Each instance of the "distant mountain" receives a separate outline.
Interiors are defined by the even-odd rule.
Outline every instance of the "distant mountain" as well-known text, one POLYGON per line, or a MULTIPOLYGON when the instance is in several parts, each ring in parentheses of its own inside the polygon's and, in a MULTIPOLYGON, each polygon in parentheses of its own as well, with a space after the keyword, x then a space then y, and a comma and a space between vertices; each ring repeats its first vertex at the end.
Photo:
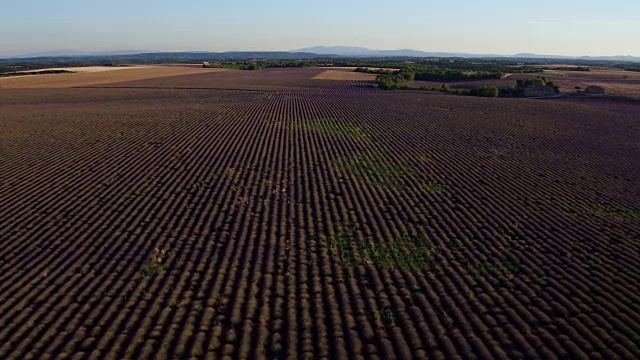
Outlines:
POLYGON ((169 62, 184 63, 200 63, 204 61, 220 61, 243 60, 259 59, 276 60, 293 60, 327 58, 335 58, 335 55, 321 55, 312 53, 265 51, 231 52, 195 52, 163 52, 141 53, 118 55, 88 55, 84 54, 80 55, 66 55, 62 56, 56 55, 31 57, 25 58, 10 58, 0 59, 0 64, 17 63, 51 62, 62 65, 69 63, 101 64, 113 62, 119 63, 134 64, 165 63, 169 62))
POLYGON ((297 50, 294 50, 294 52, 298 52, 311 53, 323 55, 355 56, 364 56, 370 54, 372 51, 366 48, 360 47, 336 46, 315 46, 297 50))
POLYGON ((332 55, 328 55, 306 52, 269 51, 236 51, 232 52, 205 53, 213 60, 237 60, 260 59, 285 60, 315 59, 320 58, 332 58, 338 56, 332 55))
POLYGON ((640 57, 626 56, 600 56, 596 57, 588 56, 543 55, 530 53, 521 53, 513 55, 480 54, 462 53, 438 52, 428 52, 411 49, 385 50, 373 50, 362 47, 336 46, 316 46, 297 50, 295 51, 327 55, 333 55, 349 57, 410 57, 414 58, 429 57, 442 57, 449 58, 453 57, 466 58, 493 58, 516 59, 574 59, 604 61, 621 61, 640 62, 640 57))
POLYGON ((383 50, 373 50, 362 47, 336 46, 317 46, 291 51, 241 51, 219 52, 198 51, 182 52, 166 52, 135 50, 124 50, 100 52, 82 51, 51 51, 4 58, 0 57, 2 63, 14 61, 28 62, 45 61, 67 62, 72 61, 104 62, 115 61, 134 63, 165 62, 169 59, 179 62, 221 61, 232 60, 266 59, 275 60, 291 60, 346 57, 355 58, 467 58, 500 59, 539 62, 550 62, 554 59, 568 61, 573 60, 596 61, 631 62, 640 62, 640 57, 626 56, 602 56, 596 57, 582 56, 543 55, 531 53, 521 53, 513 55, 479 54, 439 52, 428 52, 411 49, 383 50))
POLYGON ((509 58, 532 59, 574 59, 583 60, 606 61, 613 61, 636 62, 640 62, 640 57, 635 57, 626 55, 606 56, 577 56, 555 55, 545 55, 529 53, 521 53, 511 56, 504 56, 509 58))
POLYGON ((578 58, 580 57, 575 57, 564 55, 547 55, 543 54, 527 53, 519 53, 508 57, 517 58, 527 58, 531 59, 536 58, 543 58, 547 59, 552 58, 560 58, 558 59, 565 58, 578 58))
POLYGON ((429 53, 411 49, 387 50, 373 50, 361 47, 337 46, 317 46, 296 50, 294 51, 328 55, 335 55, 349 57, 426 57, 433 56, 429 53))
POLYGON ((481 54, 458 53, 438 52, 428 52, 411 49, 383 50, 373 50, 361 47, 337 46, 317 46, 296 50, 294 51, 313 53, 327 55, 335 55, 349 57, 425 57, 463 57, 467 58, 478 57, 496 57, 501 55, 481 54))

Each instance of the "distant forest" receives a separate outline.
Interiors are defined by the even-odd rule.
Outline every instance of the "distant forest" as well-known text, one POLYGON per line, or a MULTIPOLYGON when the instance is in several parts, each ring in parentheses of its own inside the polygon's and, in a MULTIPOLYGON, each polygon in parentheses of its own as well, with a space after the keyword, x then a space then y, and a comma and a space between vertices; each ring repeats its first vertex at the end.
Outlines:
POLYGON ((640 64, 628 62, 562 59, 544 59, 492 58, 478 59, 456 58, 418 58, 402 57, 380 58, 353 58, 303 53, 281 52, 232 52, 218 53, 196 52, 184 52, 180 53, 153 53, 129 55, 57 57, 43 57, 23 59, 0 59, 0 73, 42 69, 54 67, 113 66, 167 64, 201 64, 208 61, 212 67, 227 67, 245 70, 256 70, 272 67, 304 67, 327 66, 382 67, 402 69, 414 68, 416 80, 437 80, 467 78, 471 72, 478 72, 475 78, 497 77, 501 73, 511 73, 534 68, 538 65, 548 64, 573 65, 576 71, 581 71, 586 66, 606 66, 623 68, 632 71, 640 71, 640 64))

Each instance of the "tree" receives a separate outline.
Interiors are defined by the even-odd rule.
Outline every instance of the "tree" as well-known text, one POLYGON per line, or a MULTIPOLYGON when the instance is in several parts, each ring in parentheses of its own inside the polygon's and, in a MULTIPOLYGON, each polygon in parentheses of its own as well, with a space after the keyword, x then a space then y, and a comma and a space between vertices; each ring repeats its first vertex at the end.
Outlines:
POLYGON ((380 88, 384 90, 392 90, 397 88, 397 82, 394 78, 394 77, 386 75, 379 75, 376 79, 376 81, 379 87, 380 88))
POLYGON ((499 89, 494 86, 490 86, 484 85, 470 91, 470 95, 472 96, 485 97, 497 97, 499 93, 499 89))

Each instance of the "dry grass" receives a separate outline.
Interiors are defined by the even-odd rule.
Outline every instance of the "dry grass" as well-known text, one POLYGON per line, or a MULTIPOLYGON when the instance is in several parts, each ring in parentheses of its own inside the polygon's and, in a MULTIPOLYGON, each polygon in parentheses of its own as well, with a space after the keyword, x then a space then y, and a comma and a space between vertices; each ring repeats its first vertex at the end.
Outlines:
POLYGON ((78 72, 75 73, 55 74, 0 78, 0 88, 66 88, 114 83, 182 75, 186 75, 219 71, 225 71, 225 69, 207 69, 190 67, 166 66, 147 66, 145 67, 132 67, 112 68, 113 70, 118 69, 118 71, 102 71, 98 69, 103 67, 95 67, 91 70, 80 71, 77 69, 87 69, 83 68, 66 69, 78 72))
POLYGON ((120 70, 131 69, 148 68, 153 66, 119 66, 121 67, 115 66, 88 66, 86 67, 75 67, 59 68, 55 68, 39 69, 35 70, 19 71, 22 73, 27 73, 45 71, 53 71, 62 70, 75 72, 82 73, 89 72, 91 73, 96 72, 100 72, 120 70))
POLYGON ((604 88, 606 90, 606 94, 612 95, 616 95, 636 97, 636 98, 640 97, 640 85, 638 84, 619 82, 620 83, 602 82, 590 82, 589 85, 599 86, 604 88))
POLYGON ((605 69, 603 70, 593 70, 588 73, 588 76, 595 77, 610 77, 617 78, 626 76, 630 79, 640 79, 640 72, 628 71, 617 69, 605 69))
POLYGON ((633 81, 600 81, 596 79, 591 80, 587 79, 569 79, 565 80, 554 80, 557 84, 561 86, 561 91, 565 93, 576 93, 575 87, 579 87, 583 90, 590 86, 599 86, 605 89, 607 95, 614 95, 634 97, 636 98, 640 97, 640 85, 637 80, 633 81))
POLYGON ((375 74, 360 73, 358 72, 339 70, 327 70, 313 77, 312 79, 317 80, 335 80, 358 81, 370 81, 375 80, 376 76, 375 74))
POLYGON ((576 86, 585 89, 591 85, 603 87, 608 95, 618 95, 636 97, 640 97, 640 72, 627 71, 611 68, 593 68, 588 72, 567 71, 559 70, 545 70, 543 73, 560 86, 563 92, 574 93, 576 86))
POLYGON ((631 79, 640 80, 640 72, 627 71, 618 69, 600 69, 596 70, 592 69, 591 71, 587 72, 574 71, 556 70, 545 70, 544 73, 548 75, 568 77, 591 79, 614 80, 627 79, 631 79))

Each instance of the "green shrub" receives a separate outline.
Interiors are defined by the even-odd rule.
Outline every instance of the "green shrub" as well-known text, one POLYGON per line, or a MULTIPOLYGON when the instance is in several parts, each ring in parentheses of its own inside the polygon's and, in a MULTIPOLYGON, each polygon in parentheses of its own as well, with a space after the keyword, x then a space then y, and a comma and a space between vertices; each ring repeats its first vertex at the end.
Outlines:
POLYGON ((397 89, 401 87, 414 81, 415 74, 411 71, 400 70, 402 71, 392 74, 394 75, 382 74, 375 79, 379 87, 384 90, 390 90, 397 89))
POLYGON ((497 97, 499 93, 499 89, 494 86, 490 86, 484 85, 474 89, 470 90, 469 95, 473 96, 484 97, 497 97))

